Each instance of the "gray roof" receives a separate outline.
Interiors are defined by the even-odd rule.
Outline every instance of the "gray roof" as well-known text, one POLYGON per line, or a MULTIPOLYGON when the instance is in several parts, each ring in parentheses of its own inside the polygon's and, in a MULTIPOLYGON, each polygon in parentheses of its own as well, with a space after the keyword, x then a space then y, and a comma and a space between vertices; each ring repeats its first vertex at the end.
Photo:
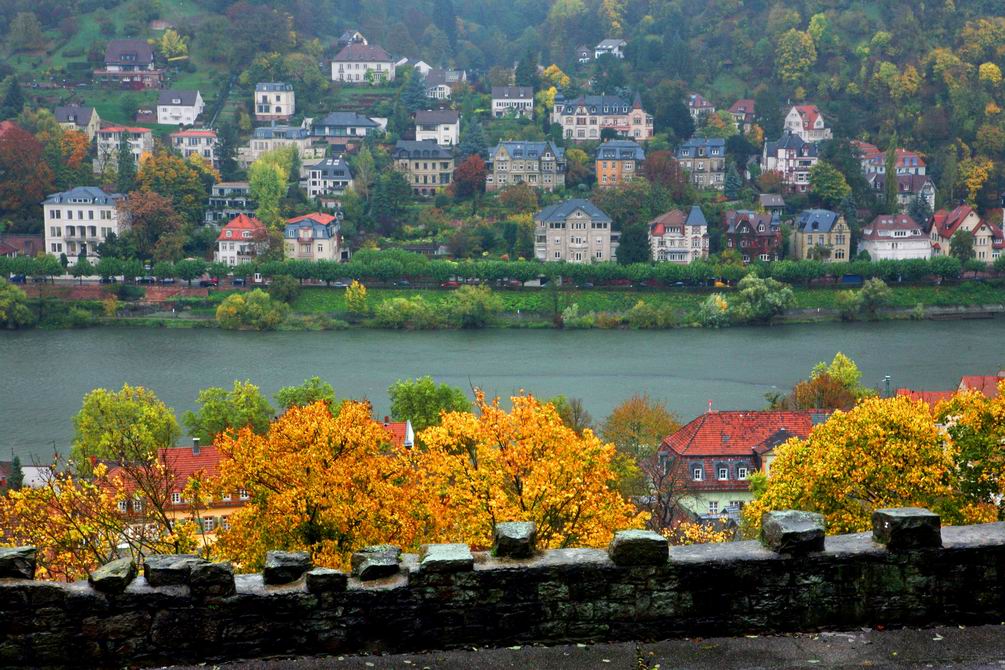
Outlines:
POLYGON ((177 105, 188 106, 195 106, 199 92, 196 90, 162 90, 159 95, 158 106, 173 106, 177 105), (175 102, 175 100, 180 100, 180 102, 175 102))
POLYGON ((266 126, 255 128, 252 135, 256 139, 287 139, 294 140, 307 138, 309 134, 307 130, 303 128, 284 125, 278 125, 274 126, 266 126))
POLYGON ((459 113, 455 110, 420 110, 415 113, 415 124, 454 124, 459 122, 459 113))
POLYGON ((632 106, 625 99, 618 96, 604 95, 587 95, 566 101, 562 98, 556 97, 556 104, 563 105, 563 113, 572 114, 578 106, 585 106, 589 115, 618 114, 628 113, 632 106))
POLYGON ((725 226, 727 234, 735 234, 738 228, 743 222, 747 222, 752 230, 757 234, 768 235, 773 234, 779 230, 781 222, 777 212, 771 214, 765 213, 759 213, 749 210, 729 210, 724 215, 725 226), (757 233, 757 226, 760 224, 764 224, 765 228, 763 232, 757 233))
POLYGON ((610 217, 589 200, 576 198, 546 207, 536 214, 534 220, 542 222, 564 222, 578 208, 588 215, 592 221, 611 223, 610 217))
POLYGON ((785 203, 782 195, 770 193, 762 193, 759 197, 760 204, 765 207, 784 207, 785 203))
POLYGON ((355 42, 347 45, 335 56, 334 62, 393 62, 390 56, 381 46, 365 44, 355 42))
POLYGON ((625 40, 618 38, 608 38, 601 41, 595 48, 598 49, 610 49, 618 47, 627 45, 627 42, 625 40))
POLYGON ((692 206, 685 221, 685 225, 692 226, 707 226, 707 221, 701 209, 698 205, 692 205, 692 206))
POLYGON ((493 86, 491 90, 491 98, 496 99, 533 100, 533 88, 528 86, 493 86))
POLYGON ((256 92, 281 91, 293 91, 293 87, 291 84, 283 82, 258 82, 255 87, 256 92))
POLYGON ((543 153, 550 150, 557 160, 561 161, 564 160, 564 149, 557 146, 551 141, 544 142, 502 141, 490 151, 490 156, 495 156, 501 148, 505 148, 511 158, 540 159, 543 153))
POLYGON ((710 155, 725 156, 725 140, 722 138, 703 138, 693 137, 685 142, 677 148, 676 155, 683 158, 698 157, 700 149, 707 149, 706 156, 710 155))
POLYGON ((328 114, 321 119, 313 123, 313 127, 362 127, 375 128, 379 125, 370 118, 351 111, 337 111, 328 114))
POLYGON ((109 194, 97 187, 76 187, 68 191, 56 193, 48 195, 43 204, 64 204, 72 202, 82 202, 86 204, 107 205, 112 205, 126 196, 116 193, 109 194))
POLYGON ((153 50, 146 40, 138 39, 117 39, 108 41, 106 48, 105 57, 105 65, 140 65, 145 66, 154 62, 153 50))
POLYGON ((453 151, 448 147, 442 147, 432 140, 422 141, 411 141, 399 140, 395 146, 393 154, 394 158, 425 158, 438 159, 453 158, 453 151))
POLYGON ((610 140, 598 146, 596 157, 599 160, 628 160, 643 161, 645 158, 644 150, 640 144, 630 140, 610 140))
POLYGON ((794 150, 798 155, 811 157, 818 155, 818 144, 814 142, 807 142, 797 135, 795 135, 788 131, 784 131, 781 137, 778 141, 773 141, 766 142, 764 150, 766 155, 776 156, 779 149, 788 150, 794 150))
POLYGON ((90 120, 94 112, 94 108, 89 106, 75 105, 69 105, 67 106, 59 106, 55 108, 54 115, 58 123, 74 123, 78 125, 86 125, 90 120))
POLYGON ((796 228, 801 232, 829 232, 839 220, 839 214, 830 210, 814 209, 802 211, 796 219, 796 228))
POLYGON ((296 239, 299 235, 300 229, 309 228, 312 230, 312 239, 331 239, 337 237, 340 231, 340 225, 337 219, 325 224, 311 218, 311 215, 307 215, 299 221, 292 223, 287 223, 284 227, 284 237, 288 239, 296 239))
POLYGON ((327 158, 315 164, 308 167, 311 171, 318 170, 322 172, 322 178, 327 179, 341 179, 352 180, 352 175, 348 163, 344 160, 340 158, 327 158))

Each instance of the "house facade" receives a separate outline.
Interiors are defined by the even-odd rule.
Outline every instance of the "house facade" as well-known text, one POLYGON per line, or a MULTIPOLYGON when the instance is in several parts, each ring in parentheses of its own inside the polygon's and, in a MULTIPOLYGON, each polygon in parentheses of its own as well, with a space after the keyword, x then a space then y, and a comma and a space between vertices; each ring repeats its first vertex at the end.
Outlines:
MULTIPOLYGON (((313 139, 307 129, 303 127, 273 125, 255 128, 248 146, 238 149, 238 163, 243 168, 247 168, 264 153, 275 149, 287 147, 295 147, 302 162, 306 163, 322 159, 325 154, 325 146, 315 146, 313 139)), ((306 171, 302 168, 302 177, 306 171)))
POLYGON ((723 215, 724 248, 736 250, 741 256, 744 264, 756 261, 775 261, 781 258, 783 244, 779 212, 759 213, 748 210, 730 210, 723 215))
POLYGON ((824 117, 816 105, 798 105, 790 108, 784 120, 784 130, 799 137, 807 142, 815 142, 832 139, 832 130, 827 127, 824 117))
POLYGON ((522 183, 548 191, 564 187, 567 164, 564 149, 557 146, 552 142, 527 142, 509 141, 500 143, 490 151, 486 180, 486 191, 492 192, 504 189, 509 186, 522 183))
POLYGON ((801 411, 710 411, 695 419, 664 439, 657 450, 658 467, 674 488, 682 492, 678 499, 685 513, 703 520, 715 520, 725 515, 737 521, 740 510, 754 498, 749 489, 749 478, 753 473, 762 472, 769 477, 776 447, 793 438, 806 439, 815 426, 826 421, 831 412, 823 410, 801 411))
POLYGON ((653 137, 654 130, 653 117, 642 108, 641 99, 637 94, 632 104, 617 96, 597 95, 585 95, 568 101, 559 94, 555 100, 552 112, 552 122, 561 125, 563 138, 576 142, 599 141, 603 130, 607 129, 619 136, 639 141, 646 141, 653 137))
POLYGON ((172 148, 180 153, 183 157, 188 158, 194 155, 199 156, 209 165, 219 168, 219 161, 216 151, 218 140, 216 131, 207 129, 194 129, 174 132, 169 135, 169 143, 172 148))
POLYGON ((204 221, 208 224, 215 225, 220 225, 240 215, 252 216, 257 208, 257 204, 250 198, 250 187, 248 182, 238 182, 220 182, 213 185, 207 204, 204 221))
POLYGON ((690 93, 687 97, 687 102, 689 113, 696 126, 704 125, 705 119, 716 111, 715 106, 700 94, 694 93, 690 93))
POLYGON ((627 45, 625 40, 618 38, 608 38, 603 40, 594 47, 594 57, 599 58, 605 55, 610 55, 620 59, 624 59, 624 50, 627 45))
POLYGON ((217 246, 214 256, 214 261, 233 266, 252 261, 268 248, 268 235, 264 224, 256 218, 241 214, 230 221, 222 227, 217 238, 217 246))
POLYGON ((686 215, 682 210, 676 209, 661 215, 649 222, 649 239, 652 260, 658 262, 667 262, 684 265, 698 260, 707 258, 709 249, 709 239, 707 222, 700 207, 694 205, 686 215))
POLYGON ((363 42, 354 42, 345 46, 334 58, 331 65, 331 77, 333 81, 349 84, 362 84, 366 83, 377 84, 394 81, 395 77, 395 68, 394 61, 383 48, 363 42))
POLYGON ((951 211, 941 210, 934 215, 930 235, 933 256, 941 255, 946 256, 950 255, 952 237, 961 231, 971 232, 974 239, 974 259, 990 263, 1000 257, 1005 247, 1005 242, 1001 226, 987 219, 982 220, 970 205, 962 205, 951 211))
POLYGON ((642 146, 631 140, 609 140, 598 147, 595 159, 597 186, 603 188, 617 186, 631 181, 637 176, 641 175, 641 171, 645 158, 645 153, 642 146))
POLYGON ((114 83, 126 88, 136 89, 151 88, 160 88, 162 81, 163 72, 156 67, 153 49, 144 39, 114 39, 108 41, 105 51, 104 67, 93 72, 96 81, 114 83))
POLYGON ((447 100, 451 97, 453 90, 453 86, 467 81, 467 75, 465 71, 452 69, 432 68, 426 75, 424 81, 426 97, 435 100, 447 100))
POLYGON ((93 163, 93 170, 95 174, 102 174, 107 169, 113 170, 117 169, 118 153, 121 141, 125 138, 132 156, 134 165, 138 168, 140 159, 143 154, 152 152, 154 148, 154 143, 152 131, 146 128, 119 126, 108 126, 99 130, 96 135, 96 154, 93 163))
POLYGON ((372 118, 353 112, 340 111, 330 113, 319 119, 312 120, 310 127, 310 136, 323 139, 330 143, 347 143, 353 141, 363 141, 367 136, 379 134, 383 129, 380 123, 372 118))
MULTIPOLYGON (((851 143, 859 152, 863 173, 867 175, 876 174, 886 174, 886 153, 870 143, 854 139, 851 143)), ((925 160, 916 152, 900 148, 895 148, 895 167, 897 175, 925 175, 927 168, 925 160)))
POLYGON ((802 211, 794 221, 791 245, 791 253, 795 260, 816 259, 826 262, 847 262, 851 258, 850 250, 851 232, 843 216, 830 210, 812 209, 802 211))
POLYGON ((100 126, 100 119, 94 107, 78 105, 70 105, 66 106, 57 106, 54 110, 54 116, 61 127, 72 130, 76 130, 85 133, 90 141, 94 141, 100 126))
POLYGON ((590 201, 583 199, 572 199, 545 208, 535 215, 535 255, 538 260, 549 262, 565 261, 576 263, 600 263, 614 260, 619 235, 614 232, 611 218, 590 201))
POLYGON ((762 171, 775 171, 780 173, 782 182, 787 190, 798 192, 806 192, 810 190, 809 172, 819 159, 819 148, 816 142, 807 142, 798 135, 785 131, 777 142, 765 142, 762 157, 762 171))
POLYGON ((98 261, 97 247, 112 234, 119 236, 129 228, 128 217, 119 209, 119 204, 125 199, 125 195, 114 193, 110 194, 97 187, 78 187, 67 191, 49 195, 43 202, 44 238, 45 251, 58 257, 64 253, 70 264, 75 264, 80 256, 86 256, 90 262, 98 261))
POLYGON ((204 102, 199 91, 181 91, 165 90, 160 92, 157 107, 157 123, 163 125, 182 125, 187 126, 195 124, 198 117, 203 113, 205 106, 204 102))
POLYGON ((30 234, 8 233, 0 232, 0 246, 3 250, 0 255, 9 257, 26 256, 34 258, 37 255, 46 253, 45 234, 30 234))
POLYGON ((431 196, 444 189, 452 182, 455 160, 452 149, 443 147, 432 141, 421 142, 399 140, 391 154, 396 169, 405 174, 414 194, 426 196, 431 196))
POLYGON ((343 248, 339 221, 336 216, 320 213, 313 213, 288 220, 284 228, 284 258, 314 262, 322 260, 329 261, 348 261, 348 249, 343 248))
POLYGON ((740 99, 733 103, 728 110, 733 117, 736 123, 738 131, 745 134, 750 132, 756 120, 755 101, 752 99, 740 99))
POLYGON ((691 183, 702 189, 723 190, 726 170, 725 150, 725 140, 721 138, 701 138, 695 137, 687 141, 678 147, 675 153, 676 157, 682 168, 686 170, 690 178, 691 183))
POLYGON ((324 201, 336 197, 342 197, 353 185, 353 177, 347 161, 340 157, 330 157, 308 167, 307 190, 309 196, 324 201))
POLYGON ((415 133, 416 141, 426 141, 431 140, 442 146, 450 147, 459 144, 460 114, 455 110, 420 110, 415 113, 415 133))
POLYGON ((932 242, 919 224, 906 214, 896 215, 879 215, 871 222, 863 227, 858 245, 859 252, 867 252, 872 261, 887 260, 927 259, 932 255, 932 242))
POLYGON ((296 112, 295 90, 291 84, 283 82, 260 82, 255 85, 254 101, 255 119, 259 122, 265 122, 278 121, 287 122, 296 112))
MULTIPOLYGON (((936 186, 928 176, 913 174, 898 174, 894 177, 897 181, 897 203, 902 212, 916 199, 922 199, 927 205, 929 210, 934 212, 936 193, 936 186)), ((866 178, 869 184, 880 197, 885 193, 886 180, 888 176, 884 173, 869 173, 866 178)))
POLYGON ((491 110, 493 118, 502 118, 510 115, 525 118, 533 118, 534 102, 534 92, 532 87, 524 86, 493 86, 491 90, 492 105, 491 110))

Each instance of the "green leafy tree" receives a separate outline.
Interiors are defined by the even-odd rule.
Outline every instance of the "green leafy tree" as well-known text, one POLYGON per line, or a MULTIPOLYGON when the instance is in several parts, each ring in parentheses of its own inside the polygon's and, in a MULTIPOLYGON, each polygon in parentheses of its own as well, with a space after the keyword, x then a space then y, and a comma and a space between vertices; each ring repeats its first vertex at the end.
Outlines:
POLYGON ((466 285, 453 292, 451 296, 448 308, 452 318, 463 328, 483 328, 490 323, 501 310, 503 305, 501 298, 494 294, 491 289, 485 286, 472 286, 466 285))
POLYGON ((418 70, 413 69, 409 74, 402 91, 401 96, 402 103, 409 113, 413 114, 420 110, 427 109, 430 104, 430 99, 426 97, 424 79, 418 70))
POLYGON ((95 271, 94 267, 86 257, 80 257, 71 270, 72 277, 78 278, 80 284, 82 285, 82 281, 84 277, 95 275, 95 271))
MULTIPOLYGON (((289 309, 285 303, 275 301, 264 291, 260 289, 255 289, 245 294, 233 294, 226 297, 216 310, 216 318, 221 328, 232 330, 240 329, 269 330, 273 329, 284 321, 289 309)), ((234 273, 240 273, 241 269, 237 268, 234 273)))
POLYGON ((734 164, 730 162, 726 173, 724 187, 724 194, 728 200, 734 201, 738 199, 742 185, 742 180, 734 164))
POLYGON ((219 387, 213 387, 201 390, 198 395, 197 401, 199 408, 196 412, 188 411, 183 417, 183 423, 191 436, 199 439, 206 444, 211 444, 220 433, 229 430, 236 431, 247 427, 257 434, 261 435, 265 434, 274 415, 274 411, 268 400, 258 387, 248 381, 235 381, 231 390, 219 387))
POLYGON ((28 306, 27 295, 21 288, 8 282, 6 278, 0 276, 0 327, 7 329, 16 329, 28 327, 34 324, 34 315, 28 306))
POLYGON ((43 32, 42 25, 35 13, 31 12, 19 12, 13 19, 10 24, 7 37, 9 46, 13 52, 44 49, 47 44, 47 40, 43 32))
POLYGON ((638 263, 648 263, 651 259, 651 250, 646 223, 636 223, 627 226, 623 229, 621 239, 616 251, 617 262, 624 265, 638 263))
POLYGON ((781 80, 788 84, 798 84, 804 79, 816 63, 817 56, 815 44, 810 34, 792 28, 778 37, 775 55, 775 63, 776 73, 781 80))
POLYGON ((411 421, 413 428, 417 433, 431 426, 439 425, 442 412, 471 412, 471 403, 461 389, 445 384, 437 384, 430 375, 412 380, 398 380, 388 388, 391 405, 391 416, 397 421, 411 421))
POLYGON ((136 176, 137 172, 135 159, 132 153, 132 148, 128 141, 127 133, 122 133, 116 154, 117 159, 116 182, 116 187, 118 192, 124 194, 130 193, 135 187, 136 183, 136 176))
POLYGON ((879 309, 890 304, 893 296, 892 291, 881 278, 876 277, 866 280, 858 295, 858 302, 861 310, 870 317, 874 317, 879 309))
POLYGON ((780 315, 795 305, 795 297, 791 287, 772 278, 762 278, 750 273, 738 282, 738 292, 735 299, 731 304, 731 310, 734 310, 742 321, 757 323, 770 323, 774 317, 780 315))
POLYGON ((100 388, 91 391, 84 397, 82 408, 73 419, 75 434, 71 449, 71 462, 80 475, 91 473, 92 459, 120 462, 147 462, 156 456, 158 450, 173 447, 180 436, 180 429, 174 414, 153 392, 143 387, 124 385, 118 392, 100 388))
POLYGON ((950 255, 963 263, 975 257, 975 248, 974 250, 975 239, 972 232, 964 230, 959 230, 954 234, 950 240, 950 255))
POLYGON ((24 485, 24 477, 21 462, 19 456, 15 455, 11 461, 11 471, 7 481, 7 490, 20 490, 24 485))
POLYGON ((896 151, 897 137, 894 135, 886 152, 885 157, 884 193, 886 212, 892 214, 899 211, 899 205, 897 200, 898 192, 898 185, 896 169, 896 151))
POLYGON ((908 215, 917 223, 924 227, 931 218, 933 214, 932 210, 927 200, 919 196, 912 198, 908 206, 907 211, 908 215))
POLYGON ((523 56, 518 62, 515 72, 515 84, 521 86, 529 86, 537 88, 539 83, 538 66, 538 54, 532 49, 528 49, 523 56))
POLYGON ((339 406, 334 389, 331 385, 317 376, 313 376, 300 385, 283 387, 274 396, 277 403, 284 411, 294 407, 303 407, 320 401, 325 403, 333 414, 337 414, 339 406))
POLYGON ((300 282, 292 276, 287 274, 282 274, 273 277, 268 289, 268 293, 273 300, 289 304, 295 301, 300 294, 301 290, 300 282))
POLYGON ((24 96, 17 77, 12 75, 5 80, 3 101, 0 104, 0 119, 6 119, 15 117, 22 113, 25 103, 24 96))
POLYGON ((812 191, 815 197, 828 207, 836 206, 843 199, 851 194, 851 189, 844 175, 831 164, 820 159, 810 170, 810 183, 812 191))

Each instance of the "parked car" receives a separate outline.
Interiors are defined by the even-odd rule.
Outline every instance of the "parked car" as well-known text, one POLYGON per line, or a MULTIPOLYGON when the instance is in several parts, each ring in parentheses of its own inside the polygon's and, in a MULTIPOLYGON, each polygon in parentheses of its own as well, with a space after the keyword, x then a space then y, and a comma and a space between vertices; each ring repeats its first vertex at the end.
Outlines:
POLYGON ((10 283, 24 284, 26 281, 26 276, 22 274, 15 274, 10 276, 10 283))
POLYGON ((154 284, 156 280, 153 276, 144 276, 136 278, 136 282, 140 284, 154 284))
POLYGON ((217 287, 219 284, 219 280, 216 278, 210 278, 206 279, 201 279, 198 286, 205 288, 212 287, 217 287))
POLYGON ((411 283, 407 280, 404 279, 397 281, 392 284, 396 287, 406 288, 411 287, 411 283))
POLYGON ((99 281, 99 283, 104 284, 111 284, 116 283, 116 278, 114 277, 101 277, 99 281))
POLYGON ((461 285, 459 281, 453 280, 449 280, 441 283, 440 287, 443 288, 450 289, 459 288, 461 285))
POLYGON ((331 285, 335 288, 347 288, 351 285, 351 280, 341 279, 336 281, 331 285))
POLYGON ((594 284, 591 282, 583 282, 579 284, 578 283, 577 288, 584 289, 590 289, 594 288, 594 284))
POLYGON ((177 279, 173 278, 164 278, 159 280, 160 283, 166 285, 175 284, 177 279))
POLYGON ((243 286, 247 283, 246 282, 244 278, 237 277, 239 278, 233 278, 232 281, 232 285, 237 286, 243 286))

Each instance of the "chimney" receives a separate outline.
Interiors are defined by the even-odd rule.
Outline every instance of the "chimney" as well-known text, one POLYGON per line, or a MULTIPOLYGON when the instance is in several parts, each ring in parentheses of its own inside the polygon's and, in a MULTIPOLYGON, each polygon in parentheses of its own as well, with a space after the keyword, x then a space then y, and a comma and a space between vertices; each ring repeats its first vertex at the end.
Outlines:
POLYGON ((193 455, 198 456, 200 453, 200 440, 197 436, 192 439, 192 451, 193 455))
POLYGON ((385 428, 389 426, 390 421, 389 416, 387 416, 385 415, 384 419, 383 424, 385 428))

